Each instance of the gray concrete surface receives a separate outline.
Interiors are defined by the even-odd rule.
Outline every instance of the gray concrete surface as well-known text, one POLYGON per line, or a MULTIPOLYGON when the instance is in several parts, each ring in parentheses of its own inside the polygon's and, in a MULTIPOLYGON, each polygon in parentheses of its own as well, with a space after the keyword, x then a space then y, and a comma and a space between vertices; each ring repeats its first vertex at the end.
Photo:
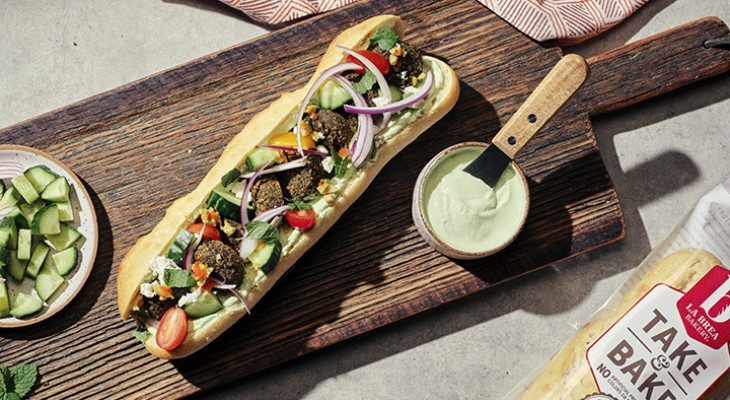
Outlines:
MULTIPOLYGON (((547 358, 602 304, 648 252, 657 244, 701 194, 730 173, 730 76, 726 74, 665 96, 594 120, 594 129, 604 158, 623 205, 627 227, 626 239, 515 281, 340 344, 197 397, 208 399, 493 399, 500 398, 539 362, 547 358)), ((265 30, 213 0, 79 0, 75 1, 1 0, 0 5, 0 127, 7 126, 120 85, 264 34, 265 30)), ((705 16, 714 15, 730 22, 730 4, 725 0, 652 0, 636 14, 612 31, 569 50, 589 56, 705 16)))

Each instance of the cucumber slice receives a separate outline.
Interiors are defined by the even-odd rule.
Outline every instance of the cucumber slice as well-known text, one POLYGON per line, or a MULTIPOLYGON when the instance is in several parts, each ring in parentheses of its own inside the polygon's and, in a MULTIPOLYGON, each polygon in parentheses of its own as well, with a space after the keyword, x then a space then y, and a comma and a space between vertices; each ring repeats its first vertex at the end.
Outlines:
POLYGON ((190 232, 183 228, 178 234, 168 250, 167 257, 177 264, 178 266, 182 266, 184 254, 186 250, 189 245, 193 240, 194 234, 190 232))
POLYGON ((257 148, 250 153, 246 159, 246 166, 249 171, 255 171, 268 162, 272 162, 280 156, 278 150, 265 148, 257 148))
POLYGON ((221 181, 221 186, 226 187, 237 180, 241 175, 241 171, 237 168, 234 168, 222 176, 221 181))
POLYGON ((58 177, 48 184, 42 192, 41 194, 41 198, 47 201, 56 203, 61 202, 69 202, 69 185, 67 180, 63 177, 58 177))
POLYGON ((73 207, 70 202, 59 202, 55 204, 58 206, 59 216, 59 220, 62 222, 69 222, 75 220, 74 214, 73 207))
POLYGON ((7 248, 3 247, 0 247, 0 267, 5 267, 9 263, 11 252, 12 251, 7 248))
POLYGON ((236 221, 240 221, 240 204, 241 200, 236 197, 231 193, 220 189, 216 189, 211 192, 206 203, 217 211, 222 216, 236 221))
POLYGON ((19 207, 15 206, 11 210, 6 216, 6 218, 13 218, 15 221, 17 229, 28 229, 29 227, 28 222, 26 218, 19 207))
POLYGON ((29 261, 23 260, 19 260, 16 252, 10 252, 7 268, 9 274, 15 281, 20 282, 23 280, 28 262, 29 261))
POLYGON ((277 241, 273 243, 268 243, 263 246, 258 248, 248 256, 248 260, 255 266, 259 267, 264 274, 271 272, 278 262, 281 255, 282 247, 281 242, 277 241))
POLYGON ((43 301, 35 296, 30 295, 20 292, 16 297, 13 303, 10 313, 13 317, 20 318, 25 317, 36 313, 40 311, 43 307, 43 301))
POLYGON ((11 179, 14 188, 16 188, 18 192, 25 201, 29 204, 31 204, 38 200, 40 196, 33 186, 31 182, 23 175, 19 175, 11 179))
POLYGON ((78 251, 76 247, 71 247, 64 250, 54 254, 52 256, 54 263, 58 272, 61 276, 66 276, 76 267, 78 259, 78 251))
POLYGON ((42 266, 50 250, 49 246, 43 242, 39 242, 36 246, 32 253, 25 272, 29 277, 36 278, 38 273, 42 266))
POLYGON ((17 204, 21 197, 20 193, 14 187, 10 187, 5 191, 0 199, 0 209, 11 207, 17 204))
POLYGON ((36 277, 35 288, 42 300, 47 301, 61 286, 65 282, 64 278, 49 265, 44 263, 36 277))
POLYGON ((35 215, 44 205, 42 202, 37 202, 31 205, 27 204, 21 204, 19 207, 22 214, 25 217, 28 228, 29 228, 35 215))
POLYGON ((32 243, 31 230, 27 229, 18 229, 18 237, 17 256, 18 260, 29 260, 31 253, 31 247, 32 243))
POLYGON ((8 239, 6 239, 6 247, 9 249, 17 249, 18 232, 14 217, 13 218, 5 216, 0 223, 0 232, 3 232, 8 235, 8 239))
POLYGON ((10 315, 10 305, 9 296, 7 288, 7 284, 4 282, 0 282, 0 318, 6 317, 10 315))
MULTIPOLYGON (((393 102, 400 101, 403 97, 403 93, 398 87, 393 85, 389 85, 389 89, 391 96, 391 102, 393 102)), ((378 92, 379 96, 383 96, 383 91, 379 87, 378 92)))
POLYGON ((337 83, 331 80, 327 80, 318 90, 317 97, 320 108, 332 110, 339 108, 352 99, 352 98, 348 91, 337 83))
POLYGON ((53 235, 45 235, 46 239, 52 244, 57 251, 61 251, 66 249, 72 246, 80 239, 82 235, 75 229, 71 226, 65 223, 60 223, 60 233, 53 235))
POLYGON ((55 204, 49 204, 44 206, 34 214, 31 224, 31 230, 34 235, 52 235, 59 234, 61 230, 59 217, 58 208, 55 204))
POLYGON ((38 165, 28 169, 23 174, 27 180, 31 183, 33 187, 36 192, 41 193, 46 187, 50 183, 57 178, 57 175, 49 170, 46 166, 38 165))
POLYGON ((183 306, 183 309, 187 315, 193 318, 200 318, 217 312, 224 308, 222 304, 215 294, 209 291, 202 291, 195 302, 190 303, 183 306))

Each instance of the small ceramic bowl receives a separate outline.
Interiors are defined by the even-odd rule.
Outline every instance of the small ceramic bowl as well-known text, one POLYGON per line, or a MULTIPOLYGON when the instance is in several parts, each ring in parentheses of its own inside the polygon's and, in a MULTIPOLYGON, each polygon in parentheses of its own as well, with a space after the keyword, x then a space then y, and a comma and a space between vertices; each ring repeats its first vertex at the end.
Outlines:
MULTIPOLYGON (((501 250, 511 243, 517 236, 525 224, 529 208, 529 187, 524 175, 517 165, 513 161, 512 166, 517 173, 524 186, 524 209, 518 210, 516 219, 503 231, 495 239, 497 244, 491 243, 477 250, 471 249, 460 249, 457 245, 449 244, 435 232, 429 220, 427 198, 430 194, 425 191, 433 191, 434 184, 429 185, 435 179, 434 172, 443 160, 453 152, 476 146, 486 148, 487 144, 479 142, 464 142, 452 146, 445 149, 432 158, 422 170, 419 175, 414 189, 412 203, 412 217, 419 233, 430 246, 447 257, 466 260, 484 258, 501 250)), ((521 203, 516 205, 521 208, 521 203)))

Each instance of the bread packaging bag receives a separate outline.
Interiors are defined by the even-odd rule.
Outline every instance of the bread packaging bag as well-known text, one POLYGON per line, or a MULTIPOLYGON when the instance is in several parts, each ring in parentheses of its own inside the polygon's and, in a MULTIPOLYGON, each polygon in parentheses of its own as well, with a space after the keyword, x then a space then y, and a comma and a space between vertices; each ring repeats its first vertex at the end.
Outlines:
POLYGON ((725 267, 730 261, 730 178, 708 191, 669 235, 647 256, 626 281, 576 334, 543 366, 534 371, 507 395, 507 399, 638 400, 725 399, 730 395, 730 346, 730 271, 725 267))

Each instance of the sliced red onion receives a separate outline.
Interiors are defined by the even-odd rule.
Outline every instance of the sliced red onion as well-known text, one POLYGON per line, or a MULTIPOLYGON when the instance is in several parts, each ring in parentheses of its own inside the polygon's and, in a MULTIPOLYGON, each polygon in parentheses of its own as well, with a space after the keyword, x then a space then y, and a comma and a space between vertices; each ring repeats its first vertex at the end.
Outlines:
POLYGON ((255 172, 249 173, 241 176, 243 178, 249 178, 254 179, 254 176, 264 175, 284 171, 304 167, 307 162, 307 156, 285 163, 279 164, 267 169, 261 170, 261 168, 255 172))
POLYGON ((251 314, 250 308, 245 300, 245 298, 242 294, 236 287, 236 285, 226 283, 226 282, 211 276, 209 279, 212 279, 214 283, 213 287, 217 289, 228 290, 236 296, 242 303, 248 314, 251 314))
MULTIPOLYGON (((244 234, 245 232, 245 225, 248 220, 248 214, 247 210, 248 198, 251 188, 255 180, 261 173, 272 161, 268 161, 253 173, 251 174, 250 178, 247 183, 242 194, 240 206, 240 217, 242 226, 244 226, 244 234)), ((243 177, 248 178, 247 175, 243 177)))
POLYGON ((203 223, 201 230, 197 235, 195 235, 196 239, 187 248, 184 254, 183 261, 183 269, 188 270, 192 269, 193 260, 193 256, 195 251, 201 242, 202 241, 203 233, 206 227, 206 223, 203 223))
MULTIPOLYGON (((374 74, 382 93, 382 97, 389 103, 391 102, 391 93, 386 79, 384 76, 372 62, 364 56, 358 53, 357 51, 340 46, 336 46, 338 49, 355 58, 359 61, 374 74)), ((390 113, 383 113, 383 120, 378 130, 381 131, 386 127, 391 115, 390 113)))
MULTIPOLYGON (((258 145, 257 148, 264 148, 278 150, 288 151, 295 152, 299 149, 292 147, 284 146, 268 145, 258 145)), ((311 155, 319 155, 317 156, 325 157, 330 154, 323 152, 317 150, 303 149, 304 154, 311 155)))
POLYGON ((0 178, 13 178, 23 173, 24 171, 22 164, 14 161, 0 161, 0 178))
POLYGON ((262 213, 256 216, 253 220, 256 221, 270 222, 275 217, 282 214, 289 209, 289 206, 280 206, 269 210, 262 213))
POLYGON ((369 106, 363 107, 355 106, 347 104, 344 105, 344 110, 349 113, 360 114, 379 114, 397 111, 413 105, 425 99, 433 86, 433 76, 430 70, 428 70, 422 86, 412 95, 399 101, 382 106, 370 107, 369 106))
MULTIPOLYGON (((373 145, 374 131, 372 119, 370 115, 362 114, 358 114, 358 127, 350 151, 351 159, 354 166, 359 168, 367 158, 373 145)), ((361 95, 355 91, 350 82, 344 77, 338 75, 334 77, 341 85, 352 97, 355 104, 360 107, 366 107, 367 103, 361 95)))
POLYGON ((244 307, 248 314, 251 314, 251 311, 243 295, 238 289, 234 288, 233 289, 229 289, 242 303, 244 307))
MULTIPOLYGON (((260 240, 256 238, 244 237, 241 242, 239 248, 239 256, 243 259, 245 259, 257 248, 260 240)), ((244 228, 244 235, 246 234, 244 228)))
POLYGON ((324 70, 320 76, 316 79, 305 96, 300 106, 297 116, 294 128, 293 130, 297 137, 297 150, 303 157, 305 154, 302 147, 301 138, 300 125, 304 115, 305 110, 312 97, 324 82, 331 77, 339 73, 350 70, 358 70, 363 68, 353 63, 342 63, 324 70))

